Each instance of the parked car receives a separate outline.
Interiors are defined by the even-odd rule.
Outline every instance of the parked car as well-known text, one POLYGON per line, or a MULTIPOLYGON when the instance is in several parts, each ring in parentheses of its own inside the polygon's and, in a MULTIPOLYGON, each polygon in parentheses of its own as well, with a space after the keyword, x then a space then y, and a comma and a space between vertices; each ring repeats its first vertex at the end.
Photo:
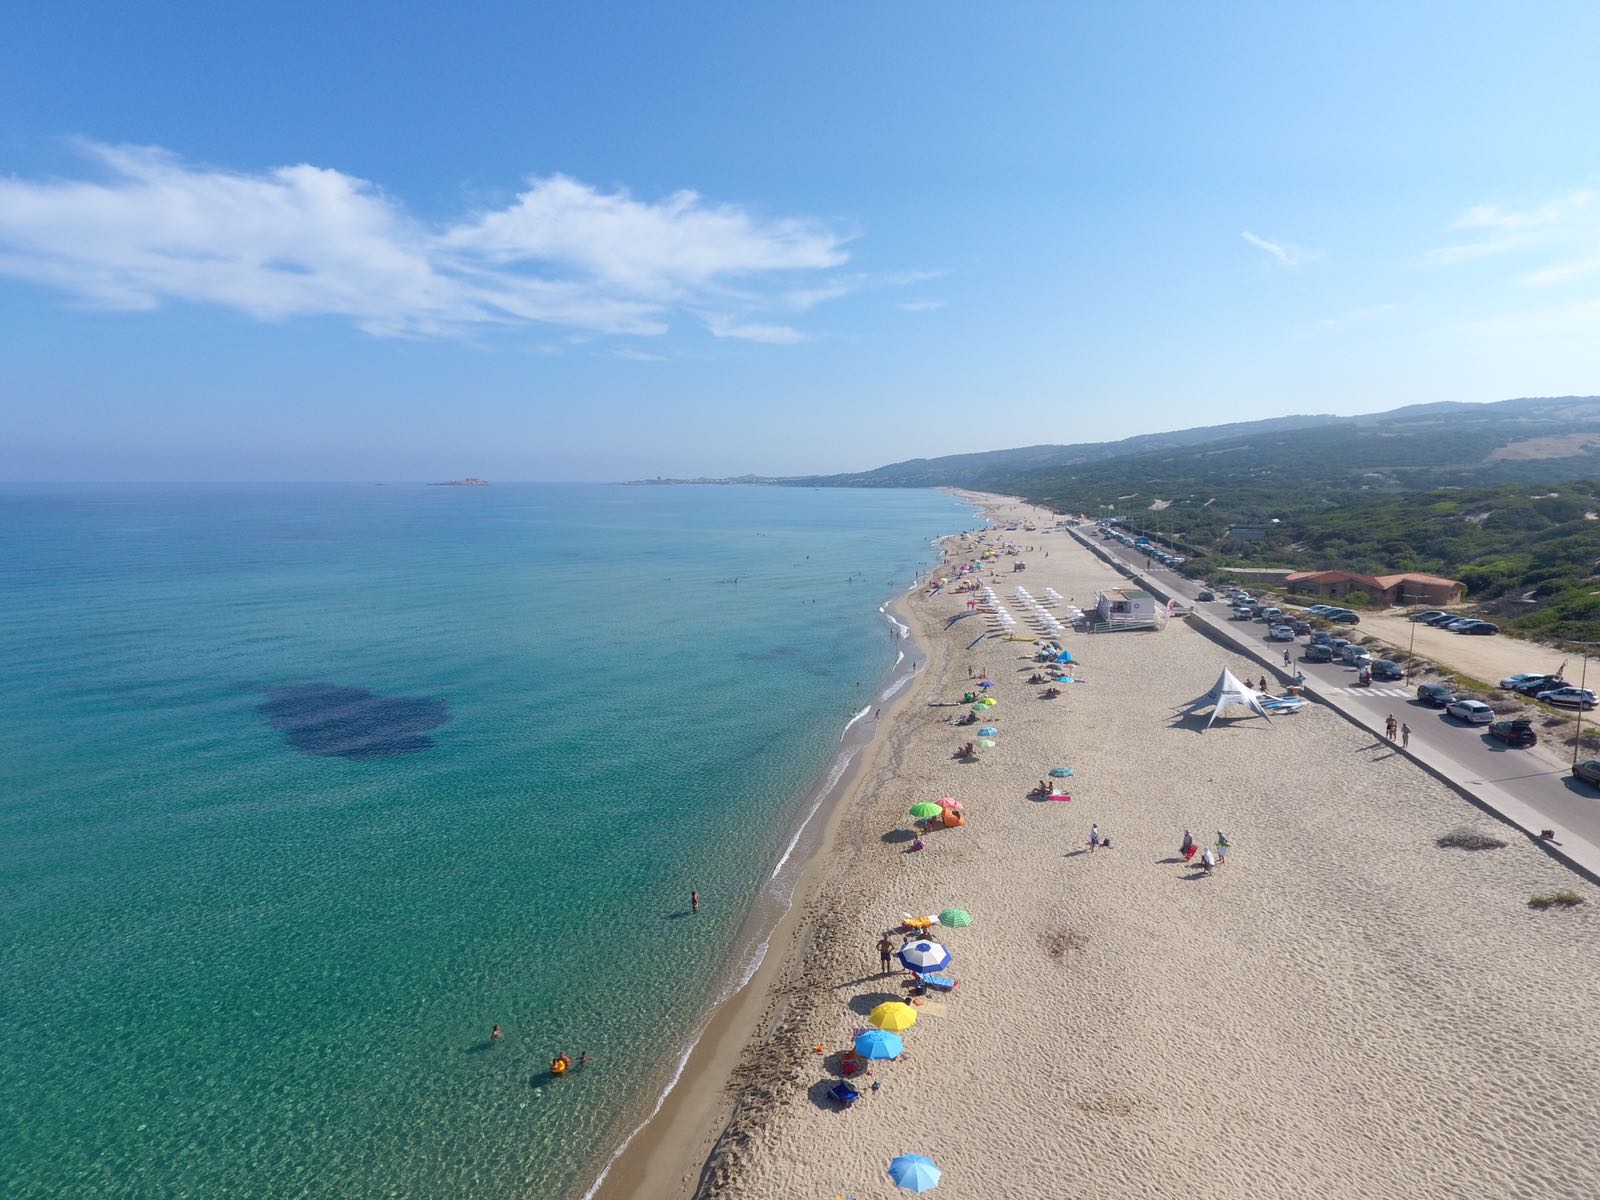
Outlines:
POLYGON ((1310 635, 1310 642, 1316 644, 1327 643, 1333 640, 1333 636, 1328 630, 1313 630, 1310 635))
POLYGON ((1364 647, 1353 644, 1348 644, 1339 651, 1341 660, 1348 665, 1359 667, 1369 665, 1373 660, 1373 656, 1364 647))
POLYGON ((1426 623, 1432 626, 1441 626, 1449 622, 1461 619, 1460 614, 1445 612, 1429 619, 1426 623))
POLYGON ((1330 638, 1325 643, 1333 653, 1335 657, 1340 657, 1344 649, 1351 644, 1347 639, 1339 638, 1330 638))
POLYGON ((1474 619, 1470 618, 1459 618, 1443 624, 1441 627, 1447 631, 1456 632, 1474 623, 1474 619))
POLYGON ((1270 621, 1274 620, 1283 616, 1283 612, 1281 608, 1274 606, 1269 606, 1262 609, 1260 614, 1263 619, 1270 621))
POLYGON ((1498 626, 1490 622, 1484 621, 1478 621, 1474 625, 1463 631, 1468 634, 1475 635, 1493 635, 1498 634, 1499 630, 1498 626))
POLYGON ((1270 626, 1267 640, 1278 641, 1295 641, 1295 635, 1293 630, 1289 625, 1275 624, 1270 626))
POLYGON ((1537 744, 1537 736, 1529 719, 1520 718, 1493 722, 1489 728, 1490 735, 1504 741, 1509 747, 1531 747, 1537 744))
POLYGON ((1247 621, 1253 619, 1253 612, 1248 606, 1235 606, 1232 610, 1232 615, 1234 619, 1247 621))
POLYGON ((1401 664, 1393 660, 1383 659, 1376 659, 1371 664, 1371 669, 1374 679, 1383 680, 1400 680, 1404 678, 1405 673, 1401 664))
POLYGON ((1443 610, 1429 610, 1413 614, 1408 618, 1413 622, 1426 622, 1439 617, 1446 615, 1443 610))
POLYGON ((1312 632, 1309 624, 1303 620, 1297 618, 1289 621, 1289 626, 1297 636, 1306 635, 1312 632))
POLYGON ((1595 707, 1596 703, 1595 693, 1590 689, 1568 686, 1536 693, 1536 699, 1555 705, 1577 707, 1587 710, 1595 707))
POLYGON ((1197 600, 1201 602, 1210 602, 1216 600, 1216 595, 1211 589, 1202 589, 1197 596, 1197 600))
POLYGON ((1535 681, 1544 681, 1550 677, 1546 675, 1534 673, 1518 673, 1502 679, 1499 683, 1499 688, 1511 690, 1519 690, 1520 685, 1535 681))
POLYGON ((1532 675, 1521 682, 1511 685, 1511 690, 1526 695, 1533 696, 1542 691, 1552 690, 1566 686, 1566 681, 1558 674, 1532 675))
POLYGON ((1303 657, 1305 661, 1321 663, 1333 662, 1334 653, 1326 643, 1312 642, 1305 647, 1303 657))
POLYGON ((1570 772, 1572 777, 1600 788, 1600 759, 1591 759, 1579 762, 1573 765, 1570 772))
POLYGON ((1490 724, 1494 718, 1493 710, 1484 702, 1472 699, 1457 699, 1446 706, 1446 714, 1471 724, 1490 724))
POLYGON ((1336 610, 1326 605, 1318 604, 1307 607, 1306 611, 1313 615, 1324 616, 1336 610))
POLYGON ((1360 623, 1360 619, 1358 615, 1352 611, 1346 610, 1341 610, 1328 616, 1329 620, 1335 622, 1355 625, 1360 623))
POLYGON ((1455 701, 1455 697, 1448 687, 1439 684, 1425 683, 1418 686, 1417 691, 1417 697, 1419 701, 1431 707, 1447 707, 1455 701))

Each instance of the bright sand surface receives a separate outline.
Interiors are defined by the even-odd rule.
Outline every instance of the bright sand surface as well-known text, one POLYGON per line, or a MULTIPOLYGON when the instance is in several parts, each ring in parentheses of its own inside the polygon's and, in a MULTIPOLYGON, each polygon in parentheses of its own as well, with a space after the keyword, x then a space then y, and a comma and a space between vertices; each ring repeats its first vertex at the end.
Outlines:
MULTIPOLYGON (((944 1168, 940 1197, 1592 1197, 1600 1195, 1600 893, 1369 736, 1317 705, 1275 720, 1181 721, 1174 712, 1210 686, 1222 665, 1256 676, 1253 666, 1188 628, 1065 639, 1082 663, 1058 700, 1038 699, 1026 643, 997 640, 982 616, 965 616, 965 595, 917 596, 906 606, 931 657, 839 811, 809 887, 751 1006, 756 1032, 730 1084, 734 1111, 699 1188, 702 1196, 753 1198, 895 1195, 884 1168, 900 1152, 926 1153, 944 1168), (840 1113, 822 1098, 838 1056, 878 1002, 903 994, 901 975, 879 975, 874 943, 904 912, 935 912, 950 905, 971 911, 973 925, 946 933, 957 993, 927 1001, 898 1062, 876 1064, 856 1107, 840 1113), (971 667, 996 679, 998 746, 970 765, 951 755, 975 730, 950 728, 971 667), (908 806, 952 794, 968 804, 971 824, 929 835, 925 852, 907 853, 908 806), (1225 829, 1236 849, 1209 878, 1175 856, 1186 826, 1204 845, 1225 829), (1475 853, 1437 848, 1433 839, 1462 827, 1506 837, 1506 848, 1475 853), (1053 765, 1073 766, 1070 804, 1029 799, 1031 786, 1053 765), (1589 900, 1580 909, 1531 910, 1530 895, 1572 887, 1589 900), (1112 838, 1115 849, 1085 852, 1091 822, 1112 838)), ((1020 620, 1015 583, 1041 598, 1047 585, 1082 605, 1117 576, 1062 533, 1017 531, 1010 539, 1037 547, 1016 576, 1004 558, 990 580, 1020 620)), ((695 1167, 671 1170, 659 1162, 629 1183, 634 1195, 668 1196, 693 1190, 695 1167)), ((700 1147, 686 1137, 679 1153, 698 1162, 700 1147)), ((991 500, 1001 521, 1022 507, 991 500)))
POLYGON ((1469 636, 1411 622, 1407 616, 1384 614, 1362 615, 1358 631, 1382 639, 1404 651, 1414 650, 1417 655, 1429 658, 1465 675, 1493 686, 1501 679, 1519 673, 1553 673, 1564 668, 1575 685, 1578 681, 1581 663, 1579 658, 1536 643, 1502 634, 1494 636, 1469 636))

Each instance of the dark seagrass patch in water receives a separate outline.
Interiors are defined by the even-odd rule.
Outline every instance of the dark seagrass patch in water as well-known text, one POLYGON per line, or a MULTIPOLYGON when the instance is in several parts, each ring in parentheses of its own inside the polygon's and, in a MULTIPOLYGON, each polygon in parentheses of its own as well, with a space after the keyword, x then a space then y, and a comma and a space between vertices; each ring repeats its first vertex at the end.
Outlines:
POLYGON ((309 756, 338 757, 361 761, 397 757, 426 750, 435 744, 426 734, 451 720, 445 700, 420 697, 382 696, 365 689, 318 683, 265 689, 266 700, 256 709, 294 749, 309 756))

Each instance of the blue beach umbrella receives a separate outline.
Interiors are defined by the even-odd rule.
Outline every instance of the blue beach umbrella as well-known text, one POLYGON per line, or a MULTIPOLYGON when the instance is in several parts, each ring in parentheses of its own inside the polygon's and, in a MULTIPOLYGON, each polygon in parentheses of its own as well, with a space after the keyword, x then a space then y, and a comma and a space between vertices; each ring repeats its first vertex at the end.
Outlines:
POLYGON ((979 682, 978 687, 986 689, 996 686, 993 681, 987 680, 983 680, 979 682))
POLYGON ((1067 766, 1054 767, 1048 772, 1051 777, 1064 778, 1072 777, 1074 774, 1074 769, 1067 766))
POLYGON ((888 1172, 893 1182, 900 1188, 918 1193, 926 1192, 937 1187, 942 1173, 933 1160, 922 1155, 904 1154, 890 1161, 888 1172))
POLYGON ((997 727, 987 726, 979 729, 979 734, 986 737, 998 735, 999 731, 997 727))
POLYGON ((925 940, 920 940, 907 946, 898 952, 899 959, 907 969, 917 972, 936 972, 944 970, 951 961, 950 952, 941 944, 925 940))
POLYGON ((856 1052, 859 1056, 869 1059, 893 1059, 899 1057, 904 1051, 903 1041, 899 1036, 889 1030, 871 1029, 862 1033, 855 1039, 854 1046, 856 1052))

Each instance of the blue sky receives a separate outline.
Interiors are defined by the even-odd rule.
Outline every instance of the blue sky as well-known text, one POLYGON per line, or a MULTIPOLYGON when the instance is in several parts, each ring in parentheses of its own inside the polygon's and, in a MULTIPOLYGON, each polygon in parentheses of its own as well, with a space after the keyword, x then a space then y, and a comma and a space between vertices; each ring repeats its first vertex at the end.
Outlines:
POLYGON ((1589 3, 1316 4, 531 4, 470 5, 13 4, 0 57, 0 479, 600 479, 663 474, 842 471, 910 457, 1049 441, 1079 441, 1293 412, 1364 412, 1415 402, 1600 392, 1600 7, 1589 3))

